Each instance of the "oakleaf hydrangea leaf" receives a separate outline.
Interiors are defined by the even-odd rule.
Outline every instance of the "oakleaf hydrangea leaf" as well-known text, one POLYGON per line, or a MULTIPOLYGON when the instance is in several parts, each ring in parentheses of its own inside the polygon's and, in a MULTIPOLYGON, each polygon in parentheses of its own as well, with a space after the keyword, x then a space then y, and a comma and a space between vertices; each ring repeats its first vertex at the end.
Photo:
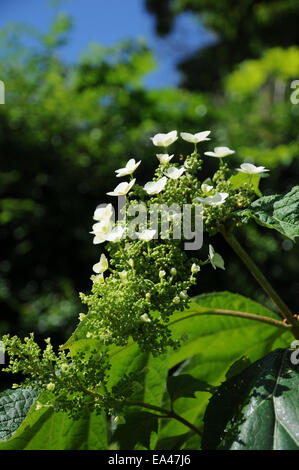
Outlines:
POLYGON ((4 441, 11 437, 18 428, 25 418, 38 395, 38 393, 30 389, 17 389, 15 390, 6 390, 0 394, 0 441, 4 441))
POLYGON ((294 186, 290 192, 285 195, 275 195, 263 197, 253 202, 250 208, 245 211, 241 211, 239 215, 248 215, 254 218, 256 222, 263 226, 277 230, 284 235, 292 240, 299 235, 299 186, 294 186))
POLYGON ((256 450, 299 450, 299 431, 298 398, 299 379, 298 368, 291 360, 291 351, 287 349, 277 349, 247 368, 240 374, 231 378, 221 385, 211 399, 205 414, 205 425, 202 445, 203 449, 256 450))

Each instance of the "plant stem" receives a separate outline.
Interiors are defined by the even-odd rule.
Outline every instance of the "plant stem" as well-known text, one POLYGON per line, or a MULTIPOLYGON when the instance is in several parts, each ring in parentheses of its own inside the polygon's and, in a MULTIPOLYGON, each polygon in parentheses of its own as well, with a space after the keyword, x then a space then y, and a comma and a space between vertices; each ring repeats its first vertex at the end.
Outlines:
POLYGON ((204 311, 198 312, 191 314, 187 315, 184 317, 169 323, 171 325, 177 322, 193 317, 203 315, 222 315, 237 317, 252 320, 258 321, 273 326, 280 328, 289 330, 291 329, 291 325, 286 324, 282 321, 277 320, 270 317, 260 315, 247 312, 245 312, 223 309, 208 309, 208 308, 204 311))
POLYGON ((163 415, 154 415, 160 418, 171 418, 175 419, 191 429, 192 431, 201 436, 203 436, 202 435, 201 431, 188 421, 181 416, 175 413, 174 409, 172 411, 153 405, 137 401, 128 401, 123 404, 133 406, 139 406, 150 410, 157 411, 161 413, 163 413, 163 415))
POLYGON ((221 232, 223 236, 227 242, 243 262, 260 285, 267 294, 278 308, 285 320, 292 326, 291 330, 296 339, 299 339, 299 327, 298 322, 287 305, 285 303, 271 285, 249 255, 247 253, 239 243, 233 234, 231 229, 230 231, 222 230, 221 232))

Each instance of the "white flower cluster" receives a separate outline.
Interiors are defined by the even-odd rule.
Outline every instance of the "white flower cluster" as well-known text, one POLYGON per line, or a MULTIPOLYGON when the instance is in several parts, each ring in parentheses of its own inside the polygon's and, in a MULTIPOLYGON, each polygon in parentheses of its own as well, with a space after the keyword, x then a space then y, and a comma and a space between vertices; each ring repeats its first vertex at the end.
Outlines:
MULTIPOLYGON (((111 203, 105 207, 97 208, 94 214, 94 219, 98 222, 92 226, 92 233, 94 236, 93 244, 99 244, 107 241, 119 243, 125 234, 126 228, 113 222, 113 217, 114 213, 111 203)), ((183 175, 186 170, 185 166, 178 168, 174 166, 170 166, 163 170, 164 175, 159 180, 147 182, 144 187, 145 192, 150 196, 159 194, 166 186, 168 179, 177 180, 183 175)), ((136 162, 135 159, 131 159, 127 162, 126 166, 115 171, 117 177, 131 176, 130 182, 122 182, 113 191, 106 193, 111 196, 126 196, 134 185, 136 180, 132 175, 139 166, 141 161, 136 162)), ((160 147, 164 147, 165 153, 156 154, 161 166, 167 166, 174 156, 167 153, 167 147, 174 143, 178 138, 178 132, 174 130, 166 134, 160 133, 151 138, 154 145, 160 147)), ((229 194, 225 192, 217 192, 213 194, 213 186, 204 183, 200 186, 204 197, 196 197, 195 200, 207 206, 218 206, 224 203, 229 194)), ((209 136, 211 131, 207 130, 193 134, 185 132, 180 133, 181 138, 186 141, 194 144, 196 154, 196 147, 198 143, 210 140, 209 136)), ((250 175, 261 174, 270 170, 262 166, 256 166, 250 163, 243 163, 236 171, 250 175)), ((236 153, 228 147, 220 146, 222 147, 215 147, 213 152, 204 152, 204 155, 220 159, 236 153)), ((108 261, 105 255, 102 253, 100 262, 94 265, 93 269, 103 280, 103 274, 108 268, 108 261)), ((209 258, 213 267, 223 267, 221 256, 214 252, 211 245, 209 258)), ((137 235, 139 239, 148 242, 154 238, 156 234, 156 230, 145 230, 137 235)))

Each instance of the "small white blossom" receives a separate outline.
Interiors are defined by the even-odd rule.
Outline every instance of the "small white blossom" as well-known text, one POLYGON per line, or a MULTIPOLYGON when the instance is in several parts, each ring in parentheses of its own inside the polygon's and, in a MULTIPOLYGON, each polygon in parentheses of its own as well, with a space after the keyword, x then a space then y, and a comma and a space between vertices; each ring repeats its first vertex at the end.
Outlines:
POLYGON ((203 131, 195 134, 194 134, 183 132, 180 134, 183 140, 184 140, 191 143, 196 144, 202 141, 206 141, 210 140, 210 138, 207 138, 211 131, 203 131))
POLYGON ((62 373, 63 372, 67 372, 69 368, 69 365, 67 363, 63 363, 61 366, 62 373))
POLYGON ((93 225, 91 234, 95 235, 93 241, 94 244, 99 244, 105 242, 107 239, 107 237, 111 231, 113 226, 113 224, 112 220, 107 218, 108 219, 103 219, 102 221, 97 223, 93 225))
POLYGON ((120 278, 121 278, 121 280, 125 281, 127 280, 128 272, 125 270, 122 271, 118 273, 120 278))
POLYGON ((156 234, 156 230, 151 230, 147 229, 142 232, 137 233, 137 235, 140 240, 148 242, 152 240, 156 234))
POLYGON ((237 171, 248 174, 260 174, 268 171, 270 171, 263 166, 260 166, 258 167, 252 164, 248 163, 244 163, 239 166, 241 167, 237 169, 237 171))
POLYGON ((99 274, 94 277, 94 282, 96 283, 103 284, 105 282, 103 273, 99 274))
POLYGON ((188 295, 186 290, 180 292, 180 297, 185 300, 188 299, 188 295))
POLYGON ((203 193, 209 193, 213 188, 213 186, 203 183, 201 186, 201 191, 202 189, 203 193))
POLYGON ((107 195, 114 196, 124 196, 128 193, 135 183, 136 179, 133 179, 133 180, 128 183, 129 182, 123 182, 118 185, 112 192, 108 192, 107 195))
POLYGON ((219 158, 222 158, 235 153, 236 152, 232 150, 227 147, 215 147, 214 150, 214 152, 205 152, 204 154, 208 156, 219 158))
POLYGON ((167 182, 167 178, 165 176, 155 182, 152 181, 145 184, 144 189, 147 193, 147 194, 152 195, 160 193, 164 188, 167 182))
POLYGON ((177 296, 176 295, 173 299, 173 303, 177 304, 180 303, 180 298, 177 296))
POLYGON ((131 174, 137 169, 141 162, 142 161, 140 161, 136 163, 135 159, 130 159, 127 163, 125 167, 117 170, 115 170, 116 174, 117 177, 121 177, 126 176, 131 174))
POLYGON ((166 274, 165 270, 160 270, 159 273, 159 278, 161 279, 165 277, 166 275, 166 274))
POLYGON ((204 198, 199 197, 195 198, 197 200, 206 205, 215 206, 216 206, 220 205, 224 203, 226 199, 229 195, 228 193, 216 193, 215 195, 206 197, 204 198))
POLYGON ((124 234, 125 230, 125 228, 118 225, 109 233, 106 236, 106 240, 112 242, 120 242, 124 234))
POLYGON ((177 132, 176 130, 170 132, 165 134, 161 133, 156 134, 155 136, 151 138, 152 141, 155 146, 167 147, 173 143, 178 139, 177 132))
POLYGON ((200 266, 194 263, 193 263, 191 267, 191 273, 194 274, 198 273, 200 270, 200 266))
POLYGON ((99 262, 93 266, 93 271, 98 274, 102 274, 103 273, 107 270, 109 266, 107 258, 105 255, 106 254, 102 254, 99 262))
POLYGON ((151 320, 148 315, 149 314, 144 313, 146 314, 141 315, 140 318, 143 322, 149 322, 147 323, 151 322, 151 320))
POLYGON ((158 159, 162 165, 165 165, 173 158, 174 154, 171 155, 167 154, 156 154, 156 155, 158 159))
POLYGON ((185 168, 183 167, 182 167, 179 169, 175 167, 171 167, 164 171, 164 175, 172 179, 177 179, 185 172, 185 168))
POLYGON ((209 258, 213 268, 216 269, 217 267, 221 269, 225 270, 224 261, 221 255, 215 252, 215 251, 212 245, 209 245, 209 258))
POLYGON ((103 219, 111 219, 114 213, 113 207, 112 204, 109 204, 104 207, 99 207, 95 210, 93 218, 97 221, 101 221, 103 219))
POLYGON ((53 391, 55 388, 55 384, 51 382, 47 384, 47 390, 49 391, 53 391))
POLYGON ((79 320, 80 322, 84 320, 87 316, 86 314, 82 313, 80 313, 79 316, 79 320))

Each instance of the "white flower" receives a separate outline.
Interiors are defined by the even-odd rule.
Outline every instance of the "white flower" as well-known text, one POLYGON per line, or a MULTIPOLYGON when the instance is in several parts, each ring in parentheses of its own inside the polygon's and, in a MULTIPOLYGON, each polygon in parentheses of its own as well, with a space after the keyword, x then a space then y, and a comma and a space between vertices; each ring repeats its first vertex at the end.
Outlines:
POLYGON ((212 206, 216 206, 220 205, 224 203, 226 199, 229 195, 228 193, 216 193, 215 195, 206 197, 204 198, 199 197, 195 198, 197 200, 203 203, 204 204, 212 206))
POLYGON ((151 322, 151 320, 149 316, 147 315, 149 314, 144 313, 146 314, 141 315, 140 318, 143 322, 151 322))
POLYGON ((144 231, 137 234, 137 235, 139 239, 147 242, 151 241, 154 237, 156 233, 156 230, 144 230, 144 231))
POLYGON ((263 173, 268 171, 270 171, 263 166, 260 166, 258 167, 252 164, 248 163, 244 163, 239 166, 241 167, 237 169, 237 171, 248 174, 258 174, 263 173))
POLYGON ((124 234, 125 230, 125 228, 118 225, 112 231, 106 235, 106 240, 112 242, 120 242, 124 234))
POLYGON ((102 254, 99 262, 93 266, 93 271, 98 274, 102 274, 103 273, 107 270, 109 266, 107 258, 105 255, 106 254, 102 254))
POLYGON ((55 389, 55 384, 51 382, 47 384, 47 390, 52 391, 55 389))
POLYGON ((84 320, 87 316, 86 314, 82 313, 80 313, 79 316, 79 320, 80 322, 84 320))
POLYGON ((160 270, 159 273, 159 278, 162 279, 166 276, 166 274, 165 270, 160 270))
POLYGON ((99 274, 94 277, 94 283, 96 283, 103 284, 105 281, 103 273, 99 274))
POLYGON ((200 266, 194 263, 193 263, 191 267, 191 273, 194 274, 198 273, 200 270, 200 266))
POLYGON ((156 154, 156 155, 158 159, 162 165, 165 165, 173 158, 174 154, 171 155, 167 154, 156 154))
POLYGON ((180 292, 180 297, 183 299, 187 299, 188 297, 187 291, 185 290, 180 292))
POLYGON ((126 281, 128 276, 128 272, 126 270, 122 270, 124 271, 118 272, 119 276, 121 279, 121 280, 126 281))
POLYGON ((232 150, 227 147, 216 147, 215 149, 214 147, 214 152, 205 152, 204 154, 208 156, 210 156, 218 158, 222 158, 232 154, 236 152, 232 150))
POLYGON ((165 176, 155 182, 152 181, 145 184, 144 189, 147 193, 147 194, 152 195, 160 193, 164 188, 167 182, 167 178, 165 176))
POLYGON ((95 210, 93 218, 94 220, 99 221, 103 219, 109 219, 113 217, 114 211, 112 205, 113 204, 109 204, 104 207, 99 207, 95 210))
POLYGON ((117 173, 116 177, 121 177, 132 174, 138 167, 140 165, 141 161, 140 161, 136 163, 135 160, 136 159, 130 159, 127 163, 125 167, 114 171, 117 173))
POLYGON ((191 143, 196 144, 202 141, 207 141, 211 139, 206 137, 212 132, 210 131, 202 131, 204 132, 199 132, 195 134, 194 134, 183 132, 180 134, 183 140, 184 140, 191 143))
POLYGON ((128 193, 135 183, 136 179, 133 179, 133 180, 128 183, 129 182, 123 182, 118 185, 112 192, 108 192, 107 195, 116 196, 124 196, 128 193))
POLYGON ((207 184, 203 183, 201 186, 201 191, 202 189, 203 193, 209 193, 213 188, 214 187, 207 184))
POLYGON ((69 365, 67 363, 63 363, 61 366, 62 373, 63 372, 67 372, 69 368, 69 365))
POLYGON ((219 268, 225 270, 224 261, 220 254, 216 253, 212 245, 209 245, 209 256, 210 262, 212 265, 214 269, 219 268))
POLYGON ((185 168, 183 167, 182 167, 179 169, 175 167, 169 167, 164 173, 166 176, 172 179, 177 179, 185 172, 185 168))
POLYGON ((97 223, 92 226, 92 230, 91 234, 95 235, 93 242, 95 244, 99 244, 105 242, 112 229, 113 225, 113 223, 111 219, 103 219, 102 221, 97 223))
POLYGON ((173 143, 178 139, 177 132, 178 131, 174 130, 166 134, 160 133, 156 134, 155 136, 151 138, 152 141, 155 146, 167 147, 173 143))

